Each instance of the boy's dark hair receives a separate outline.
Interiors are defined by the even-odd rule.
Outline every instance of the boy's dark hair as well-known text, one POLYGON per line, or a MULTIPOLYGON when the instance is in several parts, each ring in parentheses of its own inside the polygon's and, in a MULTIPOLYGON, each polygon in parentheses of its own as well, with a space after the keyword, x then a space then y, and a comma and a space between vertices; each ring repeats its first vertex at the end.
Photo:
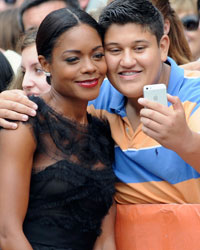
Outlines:
POLYGON ((142 27, 146 29, 154 35, 155 35, 159 45, 160 40, 164 33, 164 23, 162 15, 158 9, 148 0, 115 0, 107 5, 103 10, 99 18, 99 23, 103 29, 105 34, 109 27, 113 24, 123 25, 128 23, 132 23, 141 25, 142 27))
POLYGON ((63 33, 81 24, 86 24, 93 28, 95 30, 96 30, 102 40, 102 30, 101 26, 97 23, 95 19, 91 17, 88 13, 80 9, 64 8, 63 9, 59 9, 52 12, 48 15, 45 18, 40 25, 37 34, 36 40, 36 44, 38 55, 43 55, 47 61, 51 62, 51 60, 52 52, 58 40, 63 33))
POLYGON ((22 31, 24 32, 23 16, 23 13, 27 10, 31 8, 39 5, 46 2, 55 1, 61 1, 65 3, 66 5, 66 7, 79 8, 80 8, 79 1, 77 0, 25 0, 22 4, 19 9, 19 24, 21 28, 22 31))

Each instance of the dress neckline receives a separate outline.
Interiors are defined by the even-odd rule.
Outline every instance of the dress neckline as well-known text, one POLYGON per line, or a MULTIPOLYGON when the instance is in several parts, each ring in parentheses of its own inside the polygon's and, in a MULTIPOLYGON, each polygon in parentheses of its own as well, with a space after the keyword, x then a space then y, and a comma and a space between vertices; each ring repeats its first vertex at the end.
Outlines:
POLYGON ((52 107, 47 103, 46 102, 42 97, 35 97, 34 95, 33 99, 39 99, 39 101, 41 104, 41 112, 43 108, 46 107, 46 109, 60 120, 61 120, 72 125, 77 126, 75 127, 86 128, 86 129, 91 125, 92 121, 92 117, 87 111, 86 114, 87 112, 87 117, 88 123, 86 124, 82 124, 58 112, 52 107))

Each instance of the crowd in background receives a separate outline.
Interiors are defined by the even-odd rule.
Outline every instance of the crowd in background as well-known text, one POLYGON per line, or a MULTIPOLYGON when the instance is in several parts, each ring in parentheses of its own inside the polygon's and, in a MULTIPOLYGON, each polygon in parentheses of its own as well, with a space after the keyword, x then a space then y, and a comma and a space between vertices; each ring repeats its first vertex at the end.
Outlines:
MULTIPOLYGON (((105 0, 0 0, 0 126, 6 129, 0 131, 0 138, 15 139, 22 149, 13 143, 12 149, 16 149, 19 155, 12 154, 15 158, 17 167, 26 162, 29 166, 29 172, 24 168, 21 172, 24 180, 32 176, 37 180, 30 182, 34 189, 24 194, 27 205, 30 194, 30 207, 24 212, 26 205, 16 208, 23 211, 21 217, 25 216, 24 229, 27 238, 36 249, 40 249, 40 243, 34 242, 34 237, 41 238, 37 235, 38 225, 31 221, 31 216, 38 221, 38 216, 34 210, 42 201, 34 197, 38 183, 43 179, 34 176, 52 166, 59 166, 52 178, 51 188, 60 191, 66 182, 71 191, 70 202, 60 200, 53 203, 45 200, 52 214, 57 208, 55 204, 59 204, 59 214, 65 209, 65 205, 69 206, 72 218, 82 226, 84 230, 90 230, 88 235, 70 221, 70 216, 61 222, 60 218, 53 218, 51 222, 63 226, 64 222, 77 229, 78 236, 83 243, 82 249, 109 250, 124 250, 151 249, 182 250, 197 249, 200 206, 200 162, 199 158, 200 134, 199 124, 200 114, 200 0, 144 0, 144 7, 141 0, 105 0), (151 84, 163 82, 167 87, 168 107, 149 102, 142 98, 142 87, 148 83, 151 84), (59 164, 67 159, 71 165, 67 169, 79 176, 69 181, 66 176, 66 168, 59 164), (81 204, 70 207, 81 194, 86 201, 82 211, 81 204), (91 180, 87 182, 77 191, 77 186, 83 175, 91 180), (141 72, 145 75, 133 86, 125 81, 137 81, 134 76, 141 72), (102 84, 99 92, 91 89, 96 84, 98 76, 102 84), (78 73, 91 76, 89 80, 80 80, 78 73), (83 91, 69 84, 74 78, 83 91), (83 165, 87 172, 75 171, 77 165, 83 165), (98 221, 89 211, 95 208, 98 221), (99 194, 91 199, 90 190, 99 194), (81 48, 68 51, 66 46, 81 48), (65 51, 63 58, 58 57, 61 50, 65 51), (88 216, 85 222, 82 218, 84 211, 88 216), (92 165, 92 175, 88 171, 88 165, 92 165), (75 53, 68 58, 65 53, 75 53), (59 63, 59 59, 65 61, 65 65, 59 63), (63 181, 57 183, 58 175, 63 181), (195 234, 188 226, 190 222, 195 234), (68 72, 67 64, 73 70, 68 72), (83 187, 88 188, 87 193, 83 191, 83 187), (30 229, 33 224, 37 231, 30 229), (85 38, 88 33, 88 46, 85 38), (99 46, 93 47, 97 40, 99 46), (75 64, 82 65, 75 69, 75 64), (69 87, 64 87, 65 80, 69 87), (89 54, 90 61, 85 59, 89 54), (194 242, 189 243, 191 236, 194 242), (16 123, 17 119, 24 123, 16 123), (100 123, 106 119, 108 123, 100 123), (25 147, 27 152, 23 158, 25 147), (22 140, 22 134, 27 135, 22 140), (32 116, 28 122, 28 115, 32 116), (36 173, 32 173, 32 167, 36 173)), ((0 153, 0 157, 10 168, 9 147, 7 142, 5 150, 0 153)), ((5 241, 2 235, 2 225, 9 229, 10 224, 5 221, 0 224, 0 244, 5 241)), ((60 250, 66 244, 77 245, 77 250, 82 248, 74 239, 69 244, 68 239, 60 245, 60 250)), ((50 230, 45 243, 56 244, 48 238, 54 232, 50 230)), ((22 236, 22 246, 32 249, 22 236)), ((52 194, 52 190, 45 187, 44 196, 52 194)), ((10 204, 0 190, 0 199, 10 204)), ((0 209, 0 216, 8 210, 2 205, 0 209)), ((4 167, 1 173, 9 176, 4 167)), ((46 231, 48 222, 42 222, 46 231)), ((56 239, 64 240, 61 233, 56 239)), ((46 212, 42 210, 45 218, 49 216, 46 212)), ((0 149, 5 144, 0 140, 0 149)), ((23 187, 30 185, 29 179, 23 187)), ((21 177, 17 177, 18 184, 21 177)), ((12 240, 6 244, 13 244, 12 240)))

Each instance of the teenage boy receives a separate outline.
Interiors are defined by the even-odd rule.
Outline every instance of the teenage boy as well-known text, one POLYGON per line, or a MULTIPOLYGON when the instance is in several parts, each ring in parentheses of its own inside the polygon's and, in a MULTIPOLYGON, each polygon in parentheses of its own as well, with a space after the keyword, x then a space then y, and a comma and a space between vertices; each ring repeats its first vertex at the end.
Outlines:
POLYGON ((104 9, 100 17, 100 23, 104 29, 104 36, 105 54, 108 67, 108 78, 113 86, 106 80, 103 84, 99 97, 90 104, 90 109, 97 114, 108 119, 111 127, 113 137, 116 143, 114 168, 116 174, 120 181, 116 186, 117 215, 116 226, 117 245, 119 250, 148 249, 199 249, 200 207, 200 136, 197 132, 200 132, 200 79, 185 79, 183 70, 177 66, 173 60, 167 57, 169 45, 169 37, 163 34, 163 20, 158 10, 147 1, 135 0, 120 1, 116 0, 104 9), (169 107, 149 102, 142 98, 144 84, 164 83, 167 87, 169 107))
MULTIPOLYGON (((108 67, 108 80, 104 81, 98 98, 90 103, 88 110, 93 113, 109 121, 114 139, 116 143, 114 169, 119 181, 116 186, 117 215, 116 222, 116 236, 117 246, 119 250, 169 249, 184 250, 188 249, 199 250, 200 212, 200 112, 200 79, 188 79, 184 77, 184 70, 178 67, 172 59, 167 57, 169 42, 168 36, 163 34, 163 22, 160 12, 147 0, 115 0, 105 8, 100 17, 100 23, 104 29, 105 54, 108 67), (164 83, 167 87, 169 107, 142 99, 144 85, 157 83, 164 83)), ((17 94, 9 94, 5 91, 0 97, 0 107, 5 108, 13 106, 13 102, 5 98, 14 99, 17 94)), ((21 116, 14 113, 6 111, 7 117, 12 118, 21 116)), ((23 112, 23 105, 16 104, 15 108, 23 112)), ((4 110, 0 109, 0 117, 5 117, 4 110)), ((19 97, 23 100, 31 105, 24 97, 19 97)), ((9 123, 4 123, 6 127, 9 123)))

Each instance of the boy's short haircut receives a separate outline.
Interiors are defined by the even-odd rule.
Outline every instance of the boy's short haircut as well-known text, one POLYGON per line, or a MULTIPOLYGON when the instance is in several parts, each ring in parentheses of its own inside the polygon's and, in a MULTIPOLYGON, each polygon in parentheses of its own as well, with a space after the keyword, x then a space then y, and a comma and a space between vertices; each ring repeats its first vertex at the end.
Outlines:
POLYGON ((79 1, 77 0, 25 0, 22 4, 19 9, 19 24, 22 31, 24 32, 23 15, 24 12, 29 9, 35 6, 37 6, 43 3, 53 1, 61 1, 65 3, 66 3, 66 7, 76 8, 80 8, 79 1))
POLYGON ((154 35, 155 35, 159 45, 160 40, 164 33, 164 24, 163 17, 159 10, 148 0, 115 0, 107 5, 103 10, 99 18, 99 22, 103 29, 105 34, 109 27, 113 24, 123 25, 128 23, 132 23, 141 25, 145 29, 146 29, 154 35))

